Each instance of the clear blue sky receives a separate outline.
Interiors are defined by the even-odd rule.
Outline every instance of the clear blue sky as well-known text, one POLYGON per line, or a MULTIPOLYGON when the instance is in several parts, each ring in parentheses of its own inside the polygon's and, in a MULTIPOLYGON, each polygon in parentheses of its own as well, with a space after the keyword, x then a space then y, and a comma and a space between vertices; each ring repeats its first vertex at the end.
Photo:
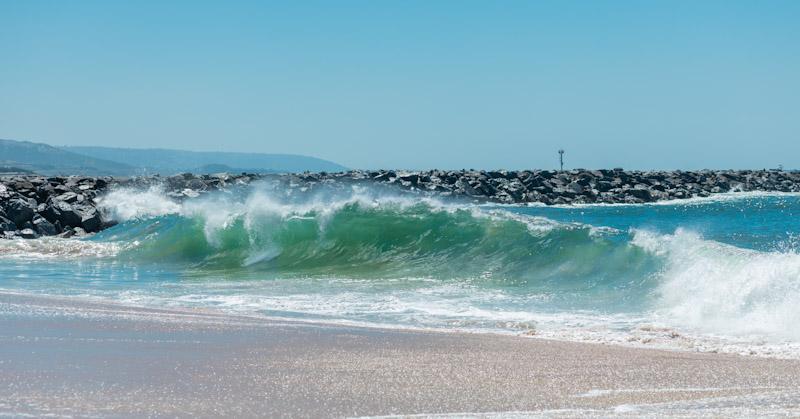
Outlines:
POLYGON ((174 1, 34 1, 0 0, 0 138, 22 139, 60 145, 97 145, 310 154, 356 168, 497 168, 554 167, 559 146, 566 149, 567 166, 645 168, 800 167, 800 1, 340 1, 232 2, 174 1))

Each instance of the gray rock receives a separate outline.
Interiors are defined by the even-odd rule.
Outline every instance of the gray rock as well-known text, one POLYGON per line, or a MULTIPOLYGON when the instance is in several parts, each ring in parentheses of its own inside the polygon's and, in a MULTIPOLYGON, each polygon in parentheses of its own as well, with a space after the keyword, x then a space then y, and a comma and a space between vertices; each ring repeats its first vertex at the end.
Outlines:
POLYGON ((49 202, 45 210, 42 214, 46 219, 52 223, 59 222, 64 227, 73 227, 80 226, 83 215, 70 204, 63 201, 55 200, 49 202))
POLYGON ((55 225, 40 215, 36 215, 32 221, 33 229, 39 234, 43 236, 50 236, 55 235, 59 232, 55 225))
POLYGON ((578 182, 573 182, 568 185, 567 185, 566 189, 570 191, 575 194, 582 194, 584 191, 584 185, 578 182))
POLYGON ((13 222, 19 227, 23 226, 26 222, 31 221, 35 212, 36 206, 31 204, 30 200, 19 198, 9 200, 5 205, 4 209, 7 218, 13 222))
POLYGON ((636 188, 627 190, 627 194, 638 199, 639 201, 631 202, 633 203, 646 202, 650 202, 652 199, 651 193, 649 189, 641 188, 636 188))
POLYGON ((4 217, 0 217, 0 232, 12 232, 16 230, 17 228, 16 224, 12 221, 4 217))
POLYGON ((78 196, 79 195, 74 192, 70 191, 59 195, 54 199, 68 203, 73 203, 77 201, 78 200, 78 196))
POLYGON ((81 212, 81 226, 85 231, 90 233, 99 231, 103 225, 100 213, 94 208, 91 207, 81 212))

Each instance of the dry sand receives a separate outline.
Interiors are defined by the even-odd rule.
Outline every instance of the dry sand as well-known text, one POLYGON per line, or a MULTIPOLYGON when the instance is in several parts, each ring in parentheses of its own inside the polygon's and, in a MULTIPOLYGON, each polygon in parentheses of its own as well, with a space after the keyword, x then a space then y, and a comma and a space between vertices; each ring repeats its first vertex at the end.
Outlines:
POLYGON ((800 361, 713 354, 686 353, 494 335, 389 330, 271 320, 189 310, 156 310, 74 300, 0 294, 0 416, 36 415, 95 416, 131 416, 328 417, 460 413, 466 416, 618 416, 713 416, 800 415, 800 361))

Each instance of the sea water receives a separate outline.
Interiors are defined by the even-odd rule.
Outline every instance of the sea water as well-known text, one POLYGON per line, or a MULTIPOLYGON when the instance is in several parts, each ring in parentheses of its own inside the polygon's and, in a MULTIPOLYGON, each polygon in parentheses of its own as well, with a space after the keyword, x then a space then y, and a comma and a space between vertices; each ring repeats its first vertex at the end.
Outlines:
POLYGON ((239 314, 395 328, 415 328, 515 334, 526 336, 685 350, 741 353, 761 356, 800 357, 800 257, 797 234, 800 230, 800 195, 743 193, 644 205, 588 205, 564 207, 475 205, 442 198, 407 196, 358 188, 346 192, 303 194, 256 185, 244 190, 175 202, 155 188, 146 190, 116 189, 99 200, 105 216, 120 223, 92 237, 77 239, 0 240, 0 291, 84 299, 103 299, 131 305, 167 307, 197 307, 239 314))

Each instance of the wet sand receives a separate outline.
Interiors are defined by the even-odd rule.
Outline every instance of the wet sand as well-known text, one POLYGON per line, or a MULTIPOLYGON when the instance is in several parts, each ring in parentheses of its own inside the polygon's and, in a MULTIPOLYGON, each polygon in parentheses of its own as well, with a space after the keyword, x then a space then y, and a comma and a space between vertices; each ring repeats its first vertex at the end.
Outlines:
POLYGON ((140 416, 323 417, 463 413, 483 413, 487 416, 667 416, 800 415, 800 361, 665 351, 492 335, 389 330, 271 320, 200 311, 144 309, 111 304, 0 293, 0 415, 140 416))

